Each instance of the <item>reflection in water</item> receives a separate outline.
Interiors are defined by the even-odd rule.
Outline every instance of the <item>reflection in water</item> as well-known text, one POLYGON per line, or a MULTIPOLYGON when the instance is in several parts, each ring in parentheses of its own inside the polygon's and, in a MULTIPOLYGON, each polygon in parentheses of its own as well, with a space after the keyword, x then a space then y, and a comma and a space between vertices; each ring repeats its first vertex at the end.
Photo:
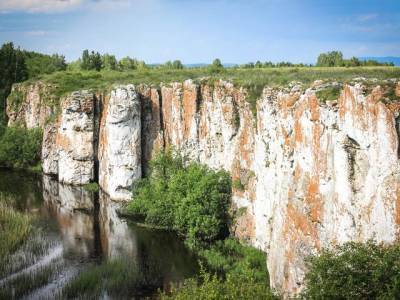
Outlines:
MULTIPOLYGON (((6 198, 16 208, 36 215, 38 221, 36 227, 43 232, 46 239, 46 245, 51 245, 47 250, 40 253, 41 257, 33 258, 31 266, 27 265, 24 271, 41 261, 48 263, 58 262, 57 274, 52 274, 47 282, 34 287, 25 295, 29 298, 42 298, 57 294, 67 282, 79 273, 93 265, 120 258, 134 262, 146 272, 146 266, 157 265, 157 275, 161 277, 162 287, 166 288, 170 286, 171 282, 179 282, 197 272, 197 265, 196 260, 187 250, 179 239, 172 233, 151 230, 134 225, 117 215, 118 204, 111 201, 104 192, 95 193, 89 192, 81 187, 74 187, 61 184, 49 176, 45 176, 41 179, 32 177, 25 174, 6 171, 0 171, 0 200, 6 198), (14 183, 24 181, 22 188, 14 183), (62 249, 59 253, 54 249, 62 249)), ((11 275, 15 281, 16 274, 10 274, 5 278, 0 278, 3 282, 3 286, 11 285, 11 275)), ((146 293, 153 293, 154 289, 146 293)))

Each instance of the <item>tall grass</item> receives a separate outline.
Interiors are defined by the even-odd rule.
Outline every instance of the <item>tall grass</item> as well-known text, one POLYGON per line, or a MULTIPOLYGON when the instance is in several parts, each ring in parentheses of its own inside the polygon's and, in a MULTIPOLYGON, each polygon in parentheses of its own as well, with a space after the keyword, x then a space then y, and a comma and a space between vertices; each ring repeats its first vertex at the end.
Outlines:
POLYGON ((0 261, 18 248, 27 238, 32 229, 31 222, 31 218, 27 215, 16 211, 11 207, 4 202, 0 201, 0 261))
POLYGON ((161 284, 161 278, 155 264, 141 265, 133 261, 121 258, 95 265, 82 272, 64 287, 61 293, 63 298, 96 299, 101 298, 102 295, 108 295, 120 299, 139 295, 158 288, 161 284))

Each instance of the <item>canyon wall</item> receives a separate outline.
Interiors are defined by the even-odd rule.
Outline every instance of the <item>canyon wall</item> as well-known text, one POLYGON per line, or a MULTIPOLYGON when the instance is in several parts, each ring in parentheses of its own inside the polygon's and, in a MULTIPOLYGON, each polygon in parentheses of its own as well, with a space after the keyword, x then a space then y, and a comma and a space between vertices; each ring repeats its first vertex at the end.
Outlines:
POLYGON ((83 184, 97 180, 103 190, 116 200, 129 200, 131 185, 146 172, 148 163, 155 151, 171 146, 189 160, 198 161, 215 169, 222 168, 231 172, 234 184, 233 205, 236 210, 236 222, 232 229, 235 235, 267 253, 268 267, 272 287, 289 295, 298 293, 302 288, 302 281, 306 270, 304 258, 323 248, 349 241, 365 241, 371 239, 381 242, 393 242, 398 238, 400 221, 399 117, 400 107, 400 84, 393 80, 387 80, 395 88, 389 100, 384 88, 375 83, 371 91, 369 82, 360 81, 346 84, 315 82, 309 89, 295 83, 283 88, 265 88, 257 104, 255 113, 247 99, 247 91, 228 82, 218 81, 213 84, 201 84, 188 80, 183 83, 164 84, 158 89, 144 85, 115 86, 110 93, 101 94, 87 91, 75 92, 61 100, 61 112, 53 122, 39 121, 54 117, 54 110, 40 99, 40 90, 46 85, 39 83, 25 90, 25 98, 18 110, 8 109, 9 124, 19 123, 29 128, 39 126, 44 128, 42 156, 44 173, 58 175, 59 180, 73 184, 83 184), (340 86, 340 97, 334 101, 319 101, 317 91, 340 86))

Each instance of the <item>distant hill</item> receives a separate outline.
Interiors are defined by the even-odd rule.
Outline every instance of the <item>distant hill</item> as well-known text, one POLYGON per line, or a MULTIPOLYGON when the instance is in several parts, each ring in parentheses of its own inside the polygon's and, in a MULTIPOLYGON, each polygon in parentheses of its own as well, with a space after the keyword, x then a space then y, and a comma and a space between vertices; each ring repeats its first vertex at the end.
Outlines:
POLYGON ((400 66, 400 57, 395 57, 389 56, 387 57, 359 57, 360 60, 375 60, 381 63, 388 62, 393 62, 396 66, 400 66))

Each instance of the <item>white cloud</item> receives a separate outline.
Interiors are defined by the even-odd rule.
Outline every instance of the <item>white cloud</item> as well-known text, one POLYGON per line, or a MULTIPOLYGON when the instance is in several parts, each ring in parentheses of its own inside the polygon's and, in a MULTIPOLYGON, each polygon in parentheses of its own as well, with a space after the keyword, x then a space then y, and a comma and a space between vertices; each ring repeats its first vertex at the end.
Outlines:
POLYGON ((84 0, 0 0, 0 12, 10 12, 17 11, 34 12, 32 13, 39 12, 58 12, 67 10, 78 6, 84 2, 84 0))
POLYGON ((378 18, 378 14, 361 14, 363 15, 359 15, 357 19, 361 22, 365 22, 377 19, 378 18))

